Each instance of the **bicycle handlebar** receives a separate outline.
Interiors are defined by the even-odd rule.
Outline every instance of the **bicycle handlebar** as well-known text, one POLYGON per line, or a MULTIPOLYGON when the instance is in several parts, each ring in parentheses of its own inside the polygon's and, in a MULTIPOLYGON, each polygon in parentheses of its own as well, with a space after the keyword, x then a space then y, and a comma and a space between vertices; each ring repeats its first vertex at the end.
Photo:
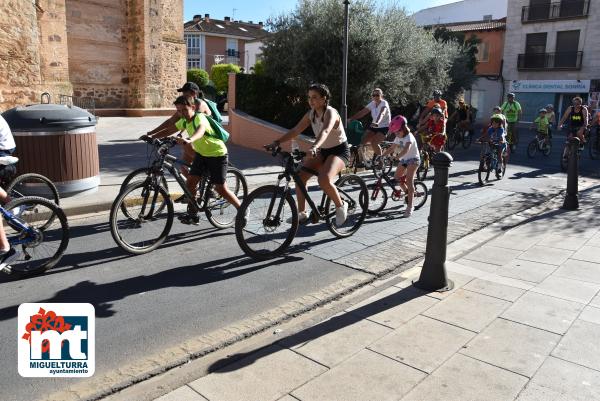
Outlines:
POLYGON ((264 148, 271 153, 273 157, 277 156, 278 154, 282 154, 285 156, 287 155, 292 157, 297 160, 303 159, 307 154, 307 153, 296 149, 292 153, 284 152, 283 152, 281 146, 264 145, 264 148))
POLYGON ((159 138, 156 139, 143 134, 139 139, 147 143, 148 144, 158 147, 165 145, 172 147, 176 145, 177 145, 177 139, 173 137, 159 138))

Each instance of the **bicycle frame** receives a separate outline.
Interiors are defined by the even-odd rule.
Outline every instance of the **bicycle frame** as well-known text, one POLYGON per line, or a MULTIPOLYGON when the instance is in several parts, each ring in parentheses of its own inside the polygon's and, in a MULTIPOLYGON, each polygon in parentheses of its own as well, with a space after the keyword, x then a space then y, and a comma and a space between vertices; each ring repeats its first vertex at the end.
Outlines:
POLYGON ((27 236, 23 238, 19 238, 15 240, 9 238, 10 245, 25 245, 34 241, 29 235, 35 235, 35 230, 22 221, 18 217, 14 215, 4 208, 5 207, 0 206, 0 212, 5 219, 8 225, 12 227, 13 229, 27 232, 27 236))

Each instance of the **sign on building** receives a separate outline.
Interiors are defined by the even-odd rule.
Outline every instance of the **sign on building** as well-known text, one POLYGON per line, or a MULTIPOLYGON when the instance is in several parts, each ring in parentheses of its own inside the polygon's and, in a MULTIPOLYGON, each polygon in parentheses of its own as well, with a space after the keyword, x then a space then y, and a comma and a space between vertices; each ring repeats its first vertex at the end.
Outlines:
POLYGON ((510 92, 538 92, 561 93, 586 93, 590 91, 590 80, 514 80, 510 82, 509 89, 510 92))

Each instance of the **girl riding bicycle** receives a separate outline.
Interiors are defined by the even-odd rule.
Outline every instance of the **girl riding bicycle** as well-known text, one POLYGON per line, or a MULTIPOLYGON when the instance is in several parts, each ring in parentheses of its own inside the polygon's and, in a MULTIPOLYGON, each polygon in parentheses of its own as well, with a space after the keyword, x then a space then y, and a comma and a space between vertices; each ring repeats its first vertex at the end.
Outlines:
MULTIPOLYGON (((324 84, 312 84, 308 89, 308 102, 311 110, 304 115, 297 125, 278 140, 274 141, 270 146, 277 147, 282 143, 294 139, 310 126, 315 134, 316 139, 310 150, 311 158, 305 160, 299 174, 304 186, 313 175, 317 175, 319 186, 329 196, 336 206, 336 225, 341 226, 347 220, 348 206, 341 198, 334 184, 338 174, 344 169, 349 160, 349 149, 345 132, 339 113, 328 104, 331 97, 329 89, 324 84)), ((300 222, 306 222, 309 217, 307 212, 305 199, 301 191, 296 191, 300 222)))
MULTIPOLYGON (((504 121, 503 115, 498 114, 494 114, 491 118, 491 127, 489 127, 486 133, 481 136, 478 140, 480 142, 487 142, 495 145, 496 147, 498 159, 497 170, 501 170, 502 167, 503 157, 507 149, 506 136, 506 132, 502 125, 504 121)), ((484 154, 482 149, 481 157, 482 159, 484 154)))
POLYGON ((397 148, 401 148, 398 158, 399 162, 395 174, 395 179, 402 191, 407 194, 407 207, 404 213, 404 217, 409 217, 413 213, 414 181, 417 169, 420 163, 420 157, 416 139, 410 131, 407 125, 407 121, 404 116, 398 115, 392 119, 389 128, 391 133, 395 134, 394 146, 392 146, 384 152, 384 156, 393 153, 397 148))

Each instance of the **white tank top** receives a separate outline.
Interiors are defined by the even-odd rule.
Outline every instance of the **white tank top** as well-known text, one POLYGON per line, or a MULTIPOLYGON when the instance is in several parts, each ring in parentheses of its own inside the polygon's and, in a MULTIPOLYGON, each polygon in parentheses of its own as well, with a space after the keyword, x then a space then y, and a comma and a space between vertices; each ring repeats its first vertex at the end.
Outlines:
MULTIPOLYGON (((337 119, 337 127, 332 129, 327 136, 327 137, 321 147, 326 149, 334 147, 339 145, 347 141, 347 138, 337 110, 330 106, 327 106, 327 110, 332 110, 332 118, 337 119)), ((322 131, 323 127, 323 122, 324 116, 319 117, 315 115, 314 109, 310 111, 309 117, 311 122, 312 129, 316 137, 322 131)))

